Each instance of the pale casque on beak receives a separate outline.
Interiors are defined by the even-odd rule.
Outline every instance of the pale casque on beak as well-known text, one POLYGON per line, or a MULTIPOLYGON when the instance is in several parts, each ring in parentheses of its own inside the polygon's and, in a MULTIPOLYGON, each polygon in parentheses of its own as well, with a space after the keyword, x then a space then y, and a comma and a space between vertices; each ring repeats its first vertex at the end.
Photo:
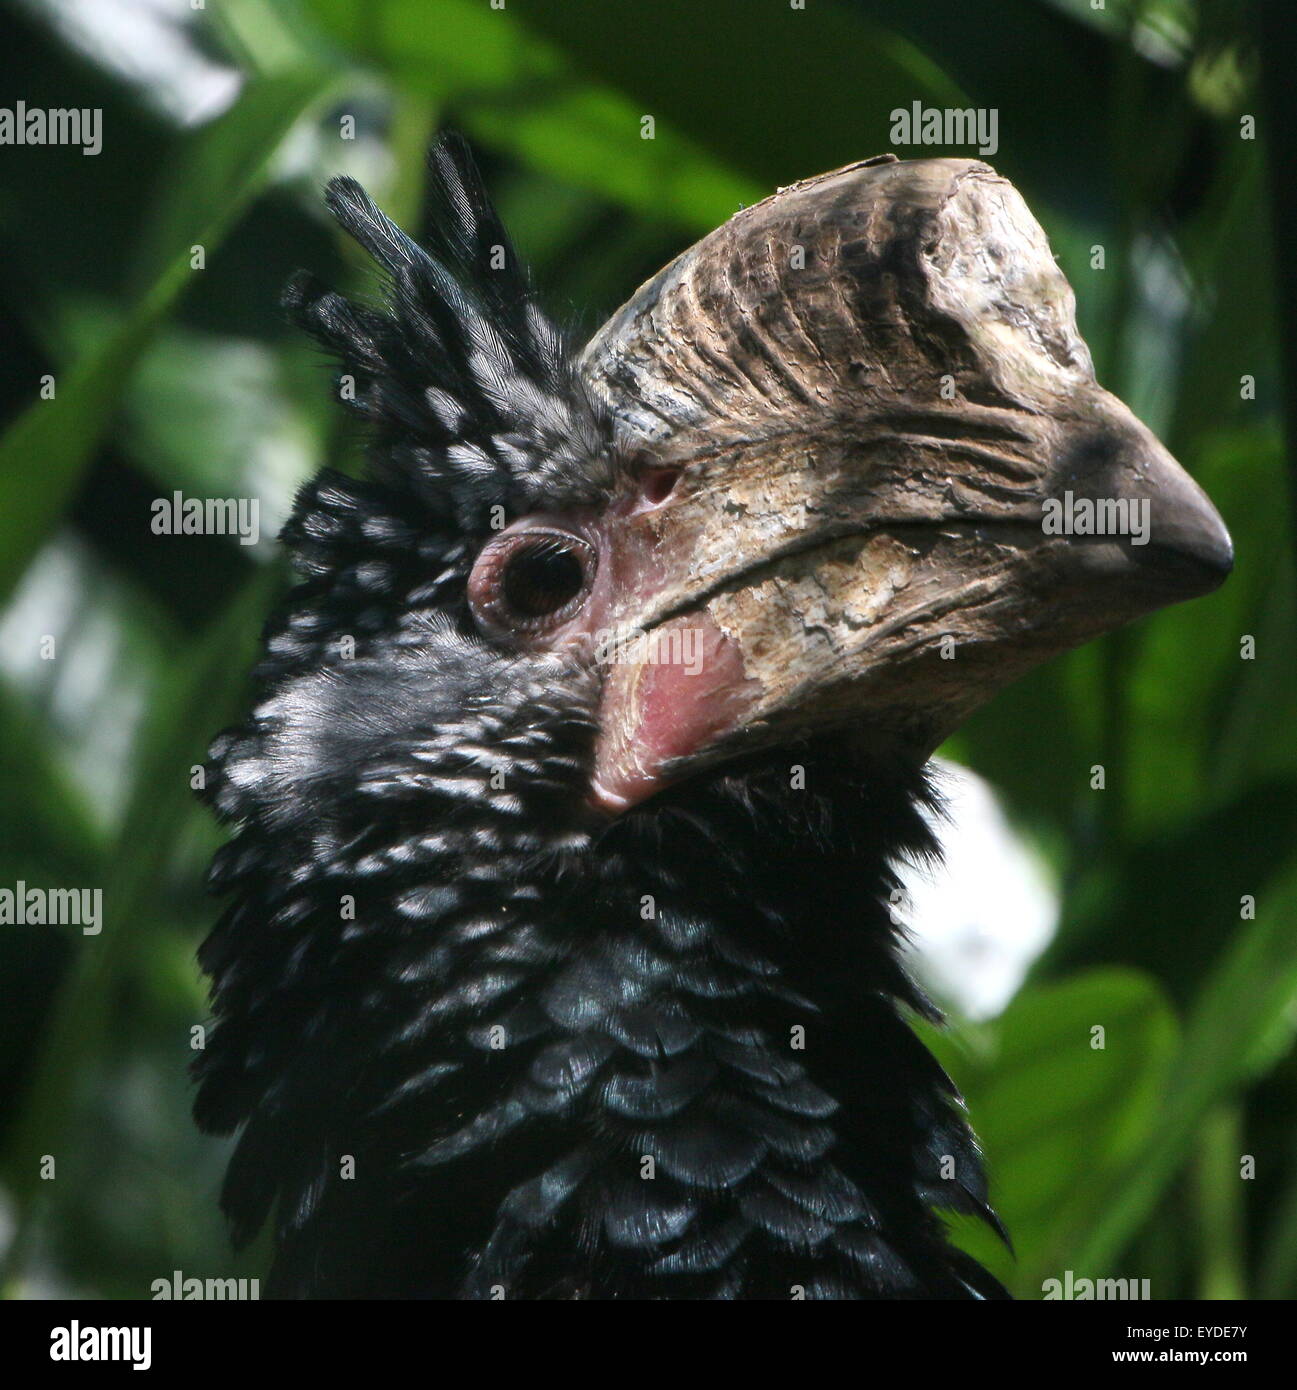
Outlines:
POLYGON ((1230 572, 1231 539, 1209 499, 1124 404, 1100 387, 1074 321, 1074 296, 1019 193, 985 164, 960 158, 898 162, 888 155, 797 184, 738 214, 644 285, 587 346, 580 365, 590 388, 611 406, 621 449, 670 482, 668 496, 653 507, 627 506, 608 538, 610 608, 602 615, 606 672, 593 793, 609 811, 633 805, 668 783, 741 752, 840 725, 923 758, 996 690, 1038 662, 1163 605, 1208 593, 1230 572))

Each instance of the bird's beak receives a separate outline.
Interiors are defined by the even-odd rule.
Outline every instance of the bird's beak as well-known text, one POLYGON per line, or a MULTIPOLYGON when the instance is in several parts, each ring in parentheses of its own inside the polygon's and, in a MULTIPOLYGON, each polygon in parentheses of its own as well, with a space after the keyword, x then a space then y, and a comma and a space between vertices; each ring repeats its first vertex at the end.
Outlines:
POLYGON ((1043 659, 1159 607, 1213 590, 1232 567, 1231 540, 1209 499, 1125 405, 1099 387, 1073 319, 1073 297, 1020 195, 985 165, 964 160, 872 161, 793 187, 738 215, 649 282, 587 347, 582 368, 615 413, 623 448, 679 475, 666 501, 646 506, 632 488, 609 534, 610 605, 602 654, 607 661, 594 797, 611 809, 633 805, 663 785, 740 753, 839 725, 922 758, 1000 687, 1043 659))

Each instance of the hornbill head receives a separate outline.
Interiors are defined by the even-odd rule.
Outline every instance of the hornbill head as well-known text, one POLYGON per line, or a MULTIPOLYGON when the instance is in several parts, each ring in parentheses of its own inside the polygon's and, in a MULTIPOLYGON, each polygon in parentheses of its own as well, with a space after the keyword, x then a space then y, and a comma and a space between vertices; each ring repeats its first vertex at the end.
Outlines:
POLYGON ((803 182, 737 215, 646 284, 585 349, 581 366, 597 397, 608 402, 622 449, 646 470, 604 543, 611 583, 596 621, 658 634, 611 670, 601 716, 595 791, 610 805, 634 803, 663 782, 756 743, 835 726, 922 759, 998 688, 1041 660, 1160 606, 1214 589, 1233 563, 1229 536, 1208 498, 1126 406, 1100 387, 1074 321, 1074 297, 1020 195, 984 164, 953 158, 900 163, 887 156, 803 182), (693 681, 660 657, 683 646, 689 629, 708 655, 705 678, 693 681), (664 503, 643 500, 664 469, 679 477, 664 503), (1066 516, 1094 517, 1085 534, 1056 523, 1066 516))
POLYGON ((1231 542, 1206 496, 1123 405, 1099 387, 1073 321, 1073 298, 1022 198, 984 163, 872 159, 779 191, 700 241, 644 286, 576 358, 541 311, 461 141, 444 136, 433 149, 433 233, 418 246, 347 179, 329 186, 331 210, 387 273, 386 307, 359 307, 304 277, 289 288, 291 315, 342 361, 341 394, 369 423, 371 478, 326 473, 305 487, 284 535, 302 578, 270 629, 252 716, 213 745, 210 797, 237 828, 212 877, 235 900, 202 951, 220 1024, 200 1062, 199 1122, 218 1131, 244 1125, 224 1201, 244 1237, 277 1205, 280 1290, 462 1291, 535 1276, 531 1290, 621 1291, 786 1288, 778 1253, 834 1253, 808 1287, 957 1291, 978 1285, 927 1225, 932 1202, 988 1214, 975 1152, 946 1081, 895 1017, 895 1001, 922 1006, 894 960, 887 854, 932 848, 914 809, 929 752, 997 688, 1039 660, 1166 603, 1208 592, 1229 571, 1231 542), (816 1080, 775 1041, 790 1021, 821 1017, 837 1039, 816 1080), (817 748, 817 786, 789 792, 788 749, 817 748), (589 1252, 579 1275, 535 1253, 565 1223, 562 1250, 589 1252), (946 1197, 929 1167, 951 1151, 968 1157, 946 1197), (623 1169, 637 1153, 662 1163, 659 1183, 633 1182, 623 1169), (454 1171, 453 1199, 423 1199, 432 1171, 454 1171), (354 1158, 358 1182, 335 1181, 340 1151, 354 1158), (831 1128, 845 1095, 863 1118, 831 1128))

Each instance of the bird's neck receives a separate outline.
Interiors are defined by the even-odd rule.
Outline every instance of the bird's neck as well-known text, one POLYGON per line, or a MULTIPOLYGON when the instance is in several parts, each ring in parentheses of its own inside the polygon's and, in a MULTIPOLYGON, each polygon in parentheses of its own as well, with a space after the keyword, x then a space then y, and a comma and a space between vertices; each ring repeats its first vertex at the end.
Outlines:
POLYGON ((931 851, 922 775, 915 767, 851 764, 809 748, 669 793, 577 847, 512 862, 506 880, 486 876, 425 890, 438 904, 435 925, 363 935, 349 954, 340 944, 334 987, 352 996, 314 1029, 314 1092, 268 1141, 267 1161, 280 1165, 280 1252, 275 1281, 281 1292, 498 1297, 773 1297, 969 1292, 976 1277, 947 1245, 929 1205, 986 1210, 975 1148, 943 1075, 903 1022, 902 1009, 926 1007, 899 967, 890 905, 893 857, 931 851))

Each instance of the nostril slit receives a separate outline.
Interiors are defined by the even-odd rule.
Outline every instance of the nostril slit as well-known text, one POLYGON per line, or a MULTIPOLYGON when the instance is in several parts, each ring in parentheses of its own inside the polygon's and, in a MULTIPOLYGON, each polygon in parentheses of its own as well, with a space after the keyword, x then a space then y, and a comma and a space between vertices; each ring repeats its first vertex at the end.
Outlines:
POLYGON ((673 491, 680 474, 680 469, 654 468, 646 471, 643 478, 642 490, 645 500, 652 505, 657 505, 665 501, 673 491))

